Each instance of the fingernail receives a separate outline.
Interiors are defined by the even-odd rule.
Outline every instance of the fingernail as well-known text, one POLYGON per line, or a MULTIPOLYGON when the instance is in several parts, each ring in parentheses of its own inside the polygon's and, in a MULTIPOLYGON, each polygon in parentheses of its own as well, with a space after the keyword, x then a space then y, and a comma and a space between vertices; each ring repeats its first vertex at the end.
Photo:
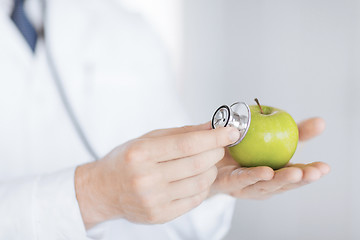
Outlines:
POLYGON ((232 143, 236 142, 240 137, 240 133, 237 129, 233 128, 231 128, 231 130, 229 132, 229 139, 231 142, 232 143))

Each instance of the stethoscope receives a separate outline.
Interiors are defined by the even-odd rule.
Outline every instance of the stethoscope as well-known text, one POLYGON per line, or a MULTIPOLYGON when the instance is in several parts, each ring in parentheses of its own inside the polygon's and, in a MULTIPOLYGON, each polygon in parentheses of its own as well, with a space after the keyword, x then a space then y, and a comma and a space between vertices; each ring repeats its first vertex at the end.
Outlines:
POLYGON ((46 33, 47 25, 46 27, 47 20, 46 1, 42 0, 42 12, 44 21, 43 22, 43 31, 42 31, 45 49, 46 57, 50 73, 51 74, 62 102, 76 132, 86 150, 95 161, 99 159, 99 156, 94 149, 89 140, 80 122, 77 117, 75 112, 64 88, 63 82, 61 78, 56 64, 54 60, 53 55, 51 51, 51 47, 49 47, 49 42, 46 41, 47 38, 46 33))

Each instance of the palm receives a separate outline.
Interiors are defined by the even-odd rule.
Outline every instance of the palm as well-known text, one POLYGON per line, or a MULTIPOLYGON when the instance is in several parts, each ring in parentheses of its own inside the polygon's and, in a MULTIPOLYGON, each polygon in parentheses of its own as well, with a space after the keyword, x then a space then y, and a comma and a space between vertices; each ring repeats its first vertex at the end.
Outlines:
MULTIPOLYGON (((265 199, 270 197, 275 194, 297 188, 306 184, 317 180, 328 173, 330 171, 330 167, 325 163, 319 162, 315 162, 308 164, 289 164, 285 167, 275 171, 268 167, 241 168, 232 158, 228 152, 227 152, 223 160, 217 164, 218 170, 218 176, 215 182, 214 182, 212 190, 213 194, 220 193, 226 193, 238 198, 253 199, 265 199)), ((325 124, 323 120, 319 118, 313 118, 303 122, 298 125, 299 129, 299 141, 305 141, 318 135, 324 130, 325 124)))

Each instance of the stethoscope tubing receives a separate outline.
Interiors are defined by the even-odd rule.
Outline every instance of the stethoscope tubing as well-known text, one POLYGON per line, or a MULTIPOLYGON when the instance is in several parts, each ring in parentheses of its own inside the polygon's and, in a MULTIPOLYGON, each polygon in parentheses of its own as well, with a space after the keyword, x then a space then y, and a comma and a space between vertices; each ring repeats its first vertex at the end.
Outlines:
POLYGON ((87 136, 70 102, 65 89, 57 67, 52 54, 51 49, 47 40, 47 30, 46 32, 47 26, 47 20, 46 1, 42 0, 42 12, 44 21, 43 22, 43 35, 45 48, 45 52, 48 65, 49 69, 54 81, 60 97, 64 107, 70 119, 77 134, 86 150, 90 154, 94 161, 98 160, 99 156, 94 149, 87 136))

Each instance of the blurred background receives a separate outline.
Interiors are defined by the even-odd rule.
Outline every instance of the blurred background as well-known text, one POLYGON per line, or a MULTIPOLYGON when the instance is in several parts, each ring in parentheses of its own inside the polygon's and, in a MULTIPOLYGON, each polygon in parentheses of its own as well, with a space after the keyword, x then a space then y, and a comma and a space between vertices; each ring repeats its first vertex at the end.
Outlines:
POLYGON ((359 150, 360 116, 358 107, 360 100, 360 1, 356 0, 221 0, 154 0, 150 2, 145 0, 123 0, 129 7, 144 14, 161 36, 170 53, 184 102, 194 123, 210 120, 214 110, 221 105, 243 100, 252 105, 255 97, 259 98, 262 104, 274 106, 286 110, 298 121, 315 116, 322 116, 327 122, 327 129, 323 135, 299 146, 292 161, 305 163, 315 161, 326 161, 332 166, 332 173, 317 182, 301 189, 276 196, 266 201, 252 201, 238 200, 231 230, 225 239, 291 239, 295 240, 312 239, 360 239, 360 173, 359 150))

